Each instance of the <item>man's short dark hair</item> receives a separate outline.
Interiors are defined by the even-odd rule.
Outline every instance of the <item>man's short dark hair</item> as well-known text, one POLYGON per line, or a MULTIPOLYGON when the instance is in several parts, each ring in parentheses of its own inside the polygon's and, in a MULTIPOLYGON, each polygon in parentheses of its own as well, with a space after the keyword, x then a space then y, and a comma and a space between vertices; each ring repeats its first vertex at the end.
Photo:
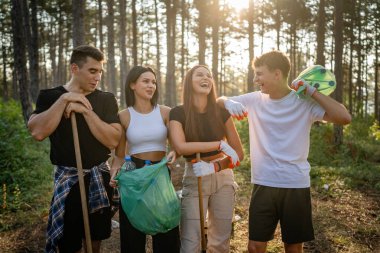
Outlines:
POLYGON ((88 45, 82 45, 77 47, 73 50, 70 60, 70 64, 74 63, 80 67, 82 67, 85 62, 86 64, 87 58, 88 57, 90 57, 100 62, 104 61, 104 54, 98 48, 88 45))
POLYGON ((252 65, 253 69, 254 69, 261 66, 267 66, 267 68, 271 71, 278 69, 280 70, 285 78, 288 78, 290 70, 290 60, 288 56, 283 53, 284 52, 274 50, 263 54, 260 56, 255 58, 252 65))

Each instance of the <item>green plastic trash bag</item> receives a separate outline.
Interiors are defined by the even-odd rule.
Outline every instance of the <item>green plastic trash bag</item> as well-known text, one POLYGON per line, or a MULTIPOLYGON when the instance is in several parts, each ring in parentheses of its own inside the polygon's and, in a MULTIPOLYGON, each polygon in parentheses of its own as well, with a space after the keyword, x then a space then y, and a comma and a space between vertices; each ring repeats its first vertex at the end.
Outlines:
POLYGON ((179 225, 180 217, 180 203, 170 179, 166 164, 167 162, 165 157, 161 162, 138 169, 127 171, 122 168, 115 179, 118 181, 122 207, 132 225, 137 229, 145 234, 154 235, 158 233, 164 233, 179 225))
MULTIPOLYGON (((309 83, 310 85, 314 87, 321 93, 328 96, 329 95, 335 90, 336 86, 336 81, 335 76, 333 73, 322 66, 318 65, 314 65, 309 67, 300 73, 298 77, 294 80, 298 80, 302 79, 309 83)), ((297 94, 301 97, 305 96, 303 94, 304 87, 300 87, 302 88, 298 89, 297 94)))

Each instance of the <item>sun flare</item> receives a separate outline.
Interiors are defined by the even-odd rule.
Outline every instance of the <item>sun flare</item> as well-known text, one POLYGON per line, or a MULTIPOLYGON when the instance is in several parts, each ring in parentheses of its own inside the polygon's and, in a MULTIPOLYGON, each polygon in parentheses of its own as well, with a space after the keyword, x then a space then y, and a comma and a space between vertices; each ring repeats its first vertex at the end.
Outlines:
POLYGON ((233 8, 237 11, 239 12, 244 9, 248 9, 249 5, 249 0, 226 0, 227 5, 228 5, 233 8))

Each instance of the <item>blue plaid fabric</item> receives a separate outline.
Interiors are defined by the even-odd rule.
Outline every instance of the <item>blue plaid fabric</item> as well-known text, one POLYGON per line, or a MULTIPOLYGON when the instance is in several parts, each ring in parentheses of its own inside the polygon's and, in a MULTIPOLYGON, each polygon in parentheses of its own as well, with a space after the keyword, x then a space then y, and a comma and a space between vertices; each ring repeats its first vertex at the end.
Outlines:
MULTIPOLYGON (((56 252, 59 239, 63 237, 65 202, 66 198, 71 188, 78 180, 77 169, 73 167, 56 166, 54 180, 54 191, 49 214, 45 252, 50 253, 56 252)), ((103 179, 101 171, 109 172, 109 168, 108 163, 105 162, 88 170, 83 171, 84 175, 90 174, 90 181, 88 201, 89 205, 89 212, 93 213, 105 207, 109 207, 110 206, 106 190, 103 185, 103 179)))

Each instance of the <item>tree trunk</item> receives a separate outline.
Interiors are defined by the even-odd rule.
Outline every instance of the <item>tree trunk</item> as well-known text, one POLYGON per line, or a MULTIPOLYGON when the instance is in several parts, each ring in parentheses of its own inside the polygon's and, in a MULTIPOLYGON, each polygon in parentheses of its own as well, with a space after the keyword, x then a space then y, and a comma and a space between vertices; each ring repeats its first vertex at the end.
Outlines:
POLYGON ((20 96, 19 97, 20 92, 19 94, 18 81, 17 71, 15 67, 16 66, 13 66, 12 75, 12 99, 17 100, 19 100, 20 96))
POLYGON ((55 22, 51 16, 49 34, 52 34, 51 38, 48 41, 49 47, 49 55, 51 62, 51 71, 52 69, 50 76, 50 83, 47 84, 47 87, 57 86, 56 79, 56 73, 55 75, 56 69, 56 55, 57 33, 55 30, 56 25, 55 22))
MULTIPOLYGON (((48 73, 46 64, 42 64, 40 67, 40 81, 39 88, 42 89, 46 89, 49 81, 48 80, 48 73)), ((39 29, 40 38, 41 42, 45 42, 47 45, 48 47, 49 43, 47 42, 45 33, 43 32, 46 27, 40 26, 39 29)), ((40 58, 41 58, 43 63, 45 63, 47 60, 47 56, 48 52, 45 51, 47 50, 45 50, 40 53, 40 58)), ((48 28, 48 31, 50 31, 50 28, 48 28)))
POLYGON ((375 62, 374 67, 375 73, 375 77, 374 98, 374 102, 375 118, 379 123, 380 121, 380 112, 379 95, 380 97, 379 90, 379 73, 380 69, 379 54, 379 46, 380 34, 379 29, 380 31, 380 24, 379 26, 380 20, 380 4, 378 1, 376 7, 376 15, 378 18, 375 24, 375 62))
MULTIPOLYGON (((104 53, 104 49, 103 24, 103 14, 102 0, 98 0, 98 21, 99 29, 99 46, 100 50, 104 53)), ((105 83, 103 77, 100 82, 100 86, 103 91, 105 90, 105 83)))
POLYGON ((56 75, 55 83, 59 85, 63 85, 64 83, 64 77, 62 71, 63 73, 64 63, 64 57, 63 53, 64 47, 63 42, 64 44, 64 23, 63 14, 64 16, 62 9, 60 11, 59 19, 59 23, 58 42, 58 63, 57 67, 55 71, 56 75))
POLYGON ((171 107, 176 106, 175 73, 175 47, 176 35, 175 31, 176 23, 176 16, 177 0, 165 0, 166 7, 167 21, 167 64, 166 81, 166 85, 165 104, 171 107))
MULTIPOLYGON (((276 36, 276 42, 277 50, 280 50, 280 38, 281 20, 281 8, 279 4, 279 0, 276 0, 275 4, 276 6, 275 24, 276 36)), ((264 15, 263 13, 262 15, 264 15)))
MULTIPOLYGON (((372 25, 371 23, 371 28, 369 28, 368 23, 368 19, 369 15, 367 6, 364 7, 363 28, 364 37, 363 42, 363 51, 362 49, 363 55, 363 62, 366 63, 368 62, 368 57, 367 57, 370 52, 369 53, 368 38, 368 33, 369 29, 372 29, 372 25)), ((363 98, 363 103, 364 117, 367 118, 368 116, 368 64, 364 64, 363 67, 363 91, 364 89, 363 98)))
POLYGON ((114 4, 114 0, 107 0, 108 13, 107 26, 108 43, 107 50, 108 54, 107 61, 107 75, 108 87, 112 93, 116 95, 116 74, 115 59, 114 30, 114 12, 113 8, 114 4))
MULTIPOLYGON (((368 88, 368 64, 365 64, 364 69, 364 78, 365 78, 363 83, 364 87, 364 115, 366 119, 368 116, 368 93, 369 95, 368 88)), ((367 57, 369 53, 368 46, 367 49, 364 55, 364 62, 368 62, 368 57, 367 57)))
POLYGON ((325 10, 325 0, 320 0, 319 3, 319 7, 317 21, 317 55, 316 64, 320 65, 325 66, 325 58, 324 54, 325 48, 325 44, 324 46, 325 40, 326 20, 325 15, 326 17, 325 10))
POLYGON ((248 30, 249 50, 249 56, 248 71, 247 80, 248 88, 248 92, 252 92, 254 89, 254 72, 252 67, 252 63, 254 58, 254 14, 253 16, 254 10, 254 0, 249 0, 248 22, 248 30))
POLYGON ((294 19, 290 25, 290 29, 291 45, 291 51, 290 49, 291 55, 291 66, 292 66, 289 79, 290 81, 294 80, 297 75, 296 74, 298 68, 296 55, 297 53, 297 37, 296 30, 297 32, 296 25, 296 20, 294 17, 294 19))
POLYGON ((188 13, 186 10, 186 4, 187 6, 186 0, 182 0, 181 3, 181 80, 184 80, 185 72, 185 61, 186 63, 185 57, 186 53, 185 36, 186 26, 185 26, 188 15, 188 13))
POLYGON ((125 100, 125 89, 124 85, 126 77, 126 75, 128 71, 127 67, 126 44, 126 0, 119 0, 120 10, 120 16, 119 18, 120 22, 119 41, 119 45, 121 53, 120 64, 120 103, 121 107, 125 108, 126 105, 125 100))
POLYGON ((350 52, 349 61, 349 78, 348 76, 349 82, 349 100, 348 105, 349 103, 349 111, 352 115, 353 113, 353 88, 353 58, 354 46, 353 48, 355 38, 354 37, 354 29, 355 11, 354 9, 355 5, 355 1, 353 1, 353 7, 350 13, 351 14, 350 31, 350 44, 349 48, 350 52))
MULTIPOLYGON (((380 68, 379 57, 379 39, 376 39, 375 46, 375 62, 374 66, 375 70, 375 79, 374 96, 374 100, 375 116, 375 120, 376 118, 379 123, 380 121, 380 114, 379 95, 379 72, 380 68)), ((380 37, 379 36, 379 30, 380 28, 377 21, 376 28, 377 26, 376 33, 376 38, 380 37)))
MULTIPOLYGON (((140 52, 140 56, 138 60, 139 64, 142 65, 147 64, 143 61, 147 58, 144 57, 144 49, 145 51, 144 42, 145 44, 144 38, 145 34, 146 33, 142 32, 140 34, 138 29, 137 32, 139 36, 140 41, 137 42, 137 46, 140 42, 140 46, 138 52, 140 52)), ((145 14, 144 12, 143 1, 140 1, 140 6, 138 9, 140 10, 139 15, 139 20, 144 20, 144 16, 145 14)), ((137 25, 139 26, 141 23, 143 27, 144 23, 144 22, 139 21, 141 22, 137 25)))
POLYGON ((221 35, 220 41, 221 41, 220 45, 221 49, 220 48, 221 53, 220 62, 220 67, 221 71, 219 81, 220 94, 223 95, 227 96, 225 86, 225 67, 226 51, 225 32, 222 32, 221 35))
POLYGON ((17 75, 17 82, 19 87, 20 97, 23 115, 24 121, 26 125, 28 120, 32 112, 32 105, 29 92, 30 91, 29 86, 27 69, 26 64, 26 52, 25 37, 23 23, 23 19, 25 16, 23 13, 22 1, 18 0, 12 0, 11 18, 12 20, 13 42, 14 52, 14 67, 16 71, 17 75))
POLYGON ((260 33, 261 41, 261 47, 260 45, 261 50, 261 54, 263 54, 263 49, 264 51, 263 47, 264 41, 265 25, 264 16, 265 16, 264 11, 264 5, 261 5, 261 13, 260 24, 260 28, 261 28, 259 32, 260 33))
MULTIPOLYGON (((343 23, 343 0, 334 0, 335 15, 334 26, 335 47, 334 56, 335 62, 334 67, 334 71, 336 78, 337 85, 335 92, 335 98, 337 101, 342 103, 343 97, 343 71, 342 67, 343 61, 342 63, 343 47, 343 28, 344 30, 343 23)), ((334 125, 334 145, 338 145, 342 144, 343 138, 343 127, 339 125, 334 125)))
POLYGON ((155 10, 155 25, 156 45, 156 58, 157 78, 157 82, 159 90, 159 100, 161 104, 163 100, 163 89, 162 85, 161 68, 161 49, 160 40, 159 25, 158 8, 157 4, 157 0, 154 0, 155 10))
POLYGON ((362 31, 361 12, 362 7, 361 0, 359 0, 358 7, 357 6, 358 22, 358 31, 359 31, 357 43, 358 43, 357 47, 358 61, 357 82, 357 91, 358 91, 356 99, 357 100, 356 111, 359 116, 363 116, 363 103, 362 82, 362 54, 361 50, 362 46, 362 40, 361 35, 362 31))
MULTIPOLYGON (((31 5, 30 5, 32 12, 31 19, 30 42, 28 45, 29 59, 29 63, 30 89, 30 93, 34 102, 36 102, 38 94, 39 87, 38 64, 38 33, 37 10, 37 2, 36 0, 32 0, 30 1, 31 5)), ((28 10, 27 5, 26 3, 25 8, 27 10, 28 10)))
POLYGON ((73 46, 74 48, 80 45, 86 44, 85 43, 85 36, 84 21, 85 5, 86 1, 84 0, 72 0, 72 5, 73 21, 72 25, 73 41, 73 46))
POLYGON ((206 38, 206 11, 207 13, 206 6, 206 1, 204 0, 194 0, 194 4, 196 8, 198 11, 198 31, 199 51, 198 56, 199 64, 205 65, 206 38))
POLYGON ((219 0, 215 0, 213 1, 212 12, 214 17, 212 21, 212 72, 216 88, 216 91, 220 94, 218 78, 218 66, 219 46, 219 28, 220 24, 219 17, 220 13, 219 8, 219 0))
POLYGON ((132 35, 133 41, 132 54, 133 62, 134 66, 138 65, 138 58, 137 45, 138 41, 137 34, 137 23, 136 4, 136 0, 132 0, 132 27, 133 37, 132 35))
MULTIPOLYGON (((70 73, 68 72, 69 68, 69 62, 65 60, 63 62, 63 66, 61 70, 62 72, 61 74, 62 78, 62 82, 63 84, 67 83, 70 77, 70 73)), ((64 51, 63 55, 70 55, 71 51, 71 48, 69 51, 69 36, 67 32, 66 31, 66 36, 64 40, 63 51, 64 51)), ((69 27, 68 28, 69 30, 69 27)))
MULTIPOLYGON (((33 60, 31 51, 33 50, 31 46, 31 31, 30 22, 29 11, 28 2, 26 1, 21 1, 22 9, 23 9, 22 12, 24 16, 22 18, 23 25, 24 31, 25 41, 28 54, 27 52, 27 54, 29 62, 30 65, 33 60)), ((32 75, 29 69, 29 76, 28 83, 31 79, 32 75)), ((31 88, 31 83, 29 83, 29 88, 31 88)), ((29 92, 30 96, 31 94, 31 89, 29 92)))
POLYGON ((7 59, 6 48, 4 44, 2 46, 3 67, 3 91, 2 98, 3 96, 3 101, 5 101, 5 102, 9 100, 9 96, 7 80, 7 69, 6 65, 7 63, 7 59))

